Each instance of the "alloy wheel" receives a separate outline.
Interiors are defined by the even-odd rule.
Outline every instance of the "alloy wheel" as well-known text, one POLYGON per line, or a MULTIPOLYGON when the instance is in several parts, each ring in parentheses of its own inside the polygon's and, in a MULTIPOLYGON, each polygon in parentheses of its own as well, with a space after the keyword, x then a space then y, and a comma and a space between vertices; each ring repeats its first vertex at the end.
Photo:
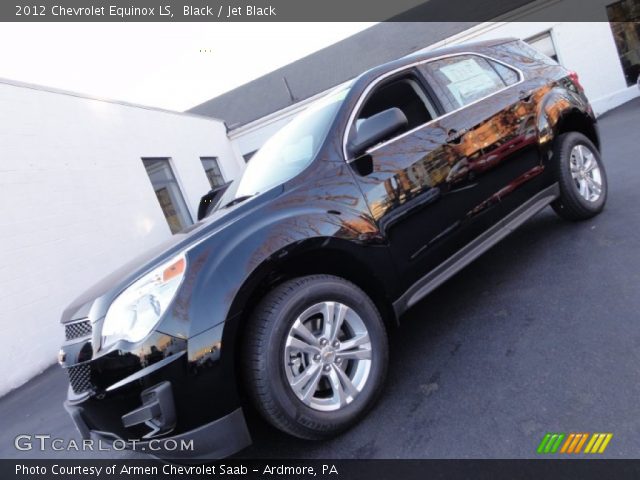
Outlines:
POLYGON ((570 164, 571 174, 577 189, 581 197, 590 202, 596 202, 602 196, 602 176, 598 162, 593 152, 585 145, 580 144, 573 147, 570 158, 570 164))
POLYGON ((371 368, 372 349, 369 334, 363 321, 356 311, 339 302, 325 301, 309 307, 297 317, 286 338, 284 357, 284 366, 289 385, 298 399, 311 408, 321 411, 335 411, 351 403, 361 393, 367 382, 371 368))

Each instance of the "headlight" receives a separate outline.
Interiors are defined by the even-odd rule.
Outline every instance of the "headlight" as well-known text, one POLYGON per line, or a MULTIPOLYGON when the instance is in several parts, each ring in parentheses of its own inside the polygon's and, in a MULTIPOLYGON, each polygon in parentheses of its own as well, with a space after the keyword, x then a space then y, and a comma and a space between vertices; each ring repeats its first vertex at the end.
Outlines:
POLYGON ((111 304, 106 314, 102 331, 103 349, 119 340, 134 342, 142 340, 157 324, 169 306, 179 287, 186 270, 186 259, 184 255, 179 255, 139 279, 122 292, 111 304))

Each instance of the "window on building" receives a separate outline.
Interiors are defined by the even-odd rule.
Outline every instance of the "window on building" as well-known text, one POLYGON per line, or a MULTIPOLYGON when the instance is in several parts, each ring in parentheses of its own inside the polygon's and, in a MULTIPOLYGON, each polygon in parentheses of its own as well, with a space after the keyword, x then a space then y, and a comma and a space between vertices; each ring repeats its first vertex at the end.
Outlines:
POLYGON ((246 163, 254 156, 257 151, 258 150, 255 150, 242 155, 245 162, 246 163))
POLYGON ((155 192, 161 208, 164 214, 172 233, 176 233, 193 223, 185 202, 173 172, 168 158, 143 158, 142 160, 155 192))
POLYGON ((611 4, 607 6, 607 12, 616 45, 628 87, 634 84, 638 81, 640 74, 640 0, 623 0, 611 4))
POLYGON ((225 181, 220 168, 217 157, 201 157, 201 161, 206 174, 212 189, 213 189, 222 185, 225 184, 225 181))
POLYGON ((548 31, 525 40, 526 44, 527 43, 541 53, 552 59, 556 62, 558 62, 558 57, 556 49, 550 32, 548 31))

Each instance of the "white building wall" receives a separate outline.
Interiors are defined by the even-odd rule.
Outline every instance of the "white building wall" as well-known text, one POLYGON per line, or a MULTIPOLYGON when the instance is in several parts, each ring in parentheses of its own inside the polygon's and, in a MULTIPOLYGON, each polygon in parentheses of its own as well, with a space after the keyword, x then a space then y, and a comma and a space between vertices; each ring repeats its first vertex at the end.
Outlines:
POLYGON ((140 157, 168 157, 191 214, 195 220, 199 198, 210 189, 201 161, 200 156, 217 156, 226 180, 237 177, 244 165, 227 139, 224 125, 218 120, 113 103, 0 82, 0 336, 5 340, 0 355, 0 395, 17 386, 53 363, 64 336, 59 321, 63 309, 89 286, 118 267, 171 235, 140 157))

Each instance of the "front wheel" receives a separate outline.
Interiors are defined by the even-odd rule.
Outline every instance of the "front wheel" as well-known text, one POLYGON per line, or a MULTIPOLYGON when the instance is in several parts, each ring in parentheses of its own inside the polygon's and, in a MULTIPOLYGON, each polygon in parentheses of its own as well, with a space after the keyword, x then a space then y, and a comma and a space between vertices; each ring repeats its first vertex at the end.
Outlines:
POLYGON ((590 218, 601 212, 605 206, 608 190, 607 177, 601 157, 597 149, 587 137, 577 132, 571 132, 559 136, 556 140, 552 161, 560 188, 560 197, 551 205, 559 216, 571 220, 582 220, 590 218))
POLYGON ((313 275, 290 280, 275 288, 260 302, 249 323, 244 353, 244 371, 248 389, 253 402, 264 418, 279 429, 298 437, 308 439, 321 439, 335 435, 348 428, 361 419, 377 398, 383 385, 388 361, 388 351, 386 331, 379 313, 374 304, 364 292, 352 283, 337 277, 326 275, 313 275))

